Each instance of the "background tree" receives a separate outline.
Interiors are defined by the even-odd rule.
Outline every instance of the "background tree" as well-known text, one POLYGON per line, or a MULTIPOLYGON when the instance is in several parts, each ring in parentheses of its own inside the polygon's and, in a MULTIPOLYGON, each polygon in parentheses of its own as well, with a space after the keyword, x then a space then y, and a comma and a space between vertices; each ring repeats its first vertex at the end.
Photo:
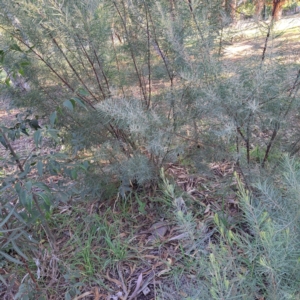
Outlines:
POLYGON ((276 21, 280 19, 282 15, 283 6, 287 3, 287 0, 273 0, 272 3, 272 15, 274 16, 274 20, 276 21))
POLYGON ((255 17, 257 20, 261 20, 262 16, 262 12, 266 3, 265 0, 255 0, 255 17))
POLYGON ((227 18, 228 18, 230 23, 235 23, 237 19, 237 0, 224 0, 223 4, 227 18))

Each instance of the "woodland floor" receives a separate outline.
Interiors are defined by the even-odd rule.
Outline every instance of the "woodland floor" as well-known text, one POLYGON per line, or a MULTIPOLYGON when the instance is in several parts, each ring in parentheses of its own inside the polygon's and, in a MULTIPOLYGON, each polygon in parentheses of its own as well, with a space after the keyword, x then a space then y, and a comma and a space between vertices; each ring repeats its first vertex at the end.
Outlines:
MULTIPOLYGON (((158 191, 153 195, 153 191, 130 197, 125 201, 116 196, 109 199, 71 199, 55 208, 50 225, 55 234, 59 251, 55 253, 51 252, 43 234, 39 233, 40 241, 36 246, 35 257, 40 262, 41 276, 36 283, 39 288, 39 294, 49 299, 65 299, 67 292, 71 299, 113 299, 143 299, 147 300, 156 299, 167 291, 175 299, 184 299, 188 294, 189 288, 197 283, 193 280, 198 271, 183 258, 182 241, 186 238, 179 230, 174 217, 175 205, 187 207, 193 212, 198 231, 202 229, 203 224, 213 224, 213 218, 216 211, 224 211, 233 227, 239 217, 238 200, 235 193, 236 183, 233 176, 234 164, 216 162, 210 165, 211 175, 195 174, 189 166, 177 164, 169 165, 166 172, 168 177, 181 192, 175 204, 158 191), (180 278, 174 287, 174 277, 180 278)), ((252 23, 248 22, 231 29, 236 32, 222 49, 226 61, 231 64, 258 55, 262 55, 266 38, 262 32, 260 38, 253 39, 257 32, 252 23)), ((300 63, 300 14, 290 17, 285 17, 276 24, 279 31, 286 32, 275 40, 273 48, 281 44, 285 50, 277 53, 278 57, 283 56, 287 62, 300 63)), ((29 273, 35 277, 37 268, 33 260, 26 265, 19 267, 9 264, 0 268, 0 274, 8 277, 7 287, 0 287, 0 298, 12 299, 29 273)), ((11 144, 23 160, 32 152, 36 151, 31 133, 29 137, 23 136, 11 144)), ((0 106, 0 120, 2 126, 11 127, 15 122, 15 116, 21 110, 9 109, 7 101, 1 101, 0 106)), ((4 163, 11 155, 0 146, 0 169, 9 172, 11 168, 4 163)), ((214 234, 214 225, 207 227, 205 234, 207 244, 214 234)), ((59 150, 59 148, 43 147, 44 154, 59 150)), ((43 119, 40 124, 43 128, 43 119)))

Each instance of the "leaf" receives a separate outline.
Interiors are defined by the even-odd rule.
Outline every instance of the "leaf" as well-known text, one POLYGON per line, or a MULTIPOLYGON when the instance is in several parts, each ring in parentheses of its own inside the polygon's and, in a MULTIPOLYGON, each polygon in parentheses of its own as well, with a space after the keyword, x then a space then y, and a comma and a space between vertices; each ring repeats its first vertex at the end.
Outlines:
POLYGON ((209 203, 206 207, 206 210, 205 208, 204 214, 209 213, 211 209, 211 207, 209 203))
POLYGON ((11 243, 13 247, 14 250, 21 256, 26 260, 28 260, 27 256, 26 256, 16 244, 13 240, 12 243, 11 243))
POLYGON ((31 191, 32 186, 32 182, 31 181, 27 181, 25 184, 25 187, 27 191, 31 191))
POLYGON ((18 193, 19 199, 21 204, 25 207, 26 207, 28 203, 27 202, 27 193, 25 189, 21 188, 19 192, 18 193))
POLYGON ((82 87, 78 89, 78 93, 82 95, 83 96, 89 96, 88 90, 87 92, 83 87, 82 89, 82 87))
POLYGON ((71 300, 72 298, 68 290, 65 294, 65 300, 71 300))
POLYGON ((71 178, 72 180, 76 180, 77 178, 77 171, 75 168, 71 170, 71 178))
POLYGON ((10 46, 10 49, 15 51, 22 52, 23 52, 20 47, 16 44, 14 44, 10 46))
POLYGON ((0 50, 0 63, 3 64, 4 60, 5 53, 4 50, 0 50))
POLYGON ((74 97, 70 99, 73 100, 78 104, 78 105, 82 107, 86 110, 88 110, 86 106, 82 101, 83 100, 78 99, 80 98, 74 97))
POLYGON ((9 88, 10 84, 10 79, 8 76, 5 80, 6 87, 7 85, 9 88))
POLYGON ((25 72, 24 74, 24 69, 22 68, 21 67, 18 71, 19 74, 23 76, 24 76, 25 72))
POLYGON ((84 161, 83 163, 83 167, 85 168, 86 171, 88 169, 90 164, 89 161, 84 161))
POLYGON ((49 118, 50 120, 51 127, 53 127, 57 119, 57 113, 55 110, 50 116, 49 118))
POLYGON ((73 100, 74 101, 68 100, 67 100, 63 102, 63 105, 70 110, 73 111, 75 106, 75 101, 73 100))
POLYGON ((37 168, 39 176, 43 176, 43 165, 42 161, 38 161, 37 164, 37 168))
POLYGON ((49 206, 51 205, 51 199, 49 194, 45 193, 38 193, 37 195, 42 198, 45 203, 49 206))
POLYGON ((156 240, 164 237, 167 231, 168 227, 167 228, 167 223, 163 221, 161 221, 152 225, 150 229, 149 228, 149 232, 153 233, 149 237, 147 242, 154 242, 156 240))
POLYGON ((63 112, 61 106, 58 106, 57 105, 56 110, 58 114, 63 115, 63 112))
POLYGON ((14 263, 23 265, 24 264, 20 261, 16 259, 4 252, 0 250, 0 254, 2 255, 8 260, 14 263))
POLYGON ((35 131, 34 135, 34 139, 36 147, 38 147, 41 142, 42 138, 42 134, 40 133, 42 133, 40 129, 36 130, 38 131, 35 131))
POLYGON ((19 178, 23 178, 27 176, 27 175, 30 171, 30 164, 26 163, 24 168, 24 172, 23 172, 19 174, 19 178))
POLYGON ((2 193, 7 189, 11 187, 13 185, 10 183, 3 183, 1 188, 0 189, 1 194, 2 193), (4 185, 5 184, 7 185, 4 185))
POLYGON ((42 182, 36 182, 32 185, 35 187, 37 187, 48 192, 50 192, 50 190, 48 186, 42 182))
POLYGON ((21 190, 21 185, 18 181, 15 185, 15 189, 18 194, 19 194, 19 193, 21 190))
POLYGON ((30 65, 30 62, 28 61, 23 61, 21 62, 20 63, 20 64, 22 67, 30 65))
POLYGON ((139 277, 138 277, 135 289, 129 299, 130 300, 136 297, 137 297, 140 288, 142 283, 143 277, 142 273, 140 273, 139 277))
POLYGON ((69 195, 67 193, 61 192, 59 193, 57 193, 56 196, 57 200, 62 201, 60 202, 67 203, 69 200, 69 195))
POLYGON ((5 218, 0 224, 0 228, 2 228, 4 224, 8 221, 11 215, 13 214, 15 207, 13 207, 10 211, 9 213, 5 218))
POLYGON ((89 292, 86 292, 80 295, 75 297, 73 300, 78 300, 86 298, 85 297, 90 295, 94 293, 91 291, 87 291, 89 292))
POLYGON ((2 283, 3 288, 5 285, 7 288, 8 285, 3 277, 0 275, 0 280, 2 283))
POLYGON ((57 132, 57 130, 53 129, 48 129, 47 133, 49 133, 53 139, 57 142, 59 142, 59 138, 57 132))
POLYGON ((136 196, 136 198, 138 202, 138 207, 139 205, 138 209, 141 214, 144 215, 146 214, 146 210, 145 209, 146 203, 142 201, 136 196))
POLYGON ((1 235, 5 233, 10 233, 16 231, 17 231, 23 228, 24 227, 16 227, 12 229, 6 229, 8 230, 1 229, 0 232, 1 235))

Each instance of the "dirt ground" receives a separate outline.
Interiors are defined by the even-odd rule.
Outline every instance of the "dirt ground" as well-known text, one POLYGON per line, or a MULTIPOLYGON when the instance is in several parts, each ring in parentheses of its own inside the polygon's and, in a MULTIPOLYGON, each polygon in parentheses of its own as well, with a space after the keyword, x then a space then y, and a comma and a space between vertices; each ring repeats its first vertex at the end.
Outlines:
MULTIPOLYGON (((265 45, 268 26, 271 22, 262 22, 253 28, 253 21, 244 21, 239 23, 234 27, 230 29, 228 34, 231 36, 231 44, 226 44, 223 48, 224 60, 232 59, 236 62, 253 56, 254 55, 261 56, 265 45)), ((300 14, 289 16, 283 18, 274 24, 274 31, 276 34, 270 36, 268 44, 268 52, 271 51, 279 55, 284 53, 285 59, 289 59, 295 63, 295 60, 299 62, 300 60, 300 14), (278 54, 277 47, 281 46, 278 54), (282 36, 281 33, 285 33, 282 36)))

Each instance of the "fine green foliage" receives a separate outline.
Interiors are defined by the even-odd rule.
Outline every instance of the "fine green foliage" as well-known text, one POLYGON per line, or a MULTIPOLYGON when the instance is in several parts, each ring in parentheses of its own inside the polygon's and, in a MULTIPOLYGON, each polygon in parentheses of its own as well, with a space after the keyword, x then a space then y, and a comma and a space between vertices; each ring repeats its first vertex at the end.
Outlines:
MULTIPOLYGON (((267 36, 261 56, 255 56, 231 63, 225 62, 223 52, 231 33, 215 18, 219 4, 217 0, 203 6, 198 0, 189 4, 180 2, 170 8, 167 2, 161 1, 154 4, 143 1, 130 4, 125 1, 95 1, 84 4, 80 1, 61 2, 45 1, 24 2, 25 9, 13 1, 7 4, 2 3, 3 59, 3 67, 13 84, 7 86, 6 91, 15 102, 20 104, 16 76, 10 74, 12 60, 18 61, 13 68, 22 78, 30 83, 22 97, 22 104, 38 106, 43 111, 51 111, 59 115, 57 124, 65 128, 64 140, 77 152, 85 149, 90 151, 106 176, 117 178, 121 181, 135 181, 141 185, 156 179, 162 165, 179 160, 177 156, 190 157, 200 166, 215 159, 228 159, 228 146, 235 144, 234 158, 242 165, 251 165, 251 150, 256 147, 263 148, 259 158, 261 165, 265 166, 275 145, 280 147, 280 151, 289 151, 296 148, 294 137, 289 143, 285 140, 289 117, 299 106, 297 93, 298 79, 296 67, 281 62, 279 52, 269 43, 276 38, 273 23, 262 29, 267 36), (154 82, 162 82, 164 89, 156 91, 154 82), (205 144, 204 151, 195 151, 198 144, 205 144)), ((298 130, 292 130, 291 135, 298 135, 298 130)))
MULTIPOLYGON (((193 269, 197 270, 197 274, 193 284, 189 282, 190 288, 186 289, 181 285, 186 279, 182 274, 178 285, 176 272, 173 279, 172 287, 176 286, 178 290, 186 294, 187 299, 254 299, 258 298, 271 299, 296 299, 300 298, 299 289, 300 276, 298 272, 299 268, 300 248, 299 236, 300 232, 299 227, 300 216, 298 207, 299 163, 285 156, 276 176, 268 182, 257 182, 256 196, 250 194, 238 178, 237 179, 239 190, 239 206, 243 213, 243 217, 238 226, 230 227, 216 213, 214 219, 218 235, 214 234, 215 240, 210 240, 208 236, 208 227, 197 232, 193 230, 194 221, 188 208, 181 209, 180 218, 177 224, 185 231, 184 250, 182 260, 185 266, 191 265, 193 269), (280 186, 276 188, 273 183, 280 182, 280 186), (190 255, 191 248, 194 254, 190 255)), ((181 299, 175 293, 170 291, 166 284, 161 291, 162 299, 181 299)), ((172 188, 166 180, 164 187, 167 194, 172 188)), ((178 219, 178 211, 174 211, 178 219)))

